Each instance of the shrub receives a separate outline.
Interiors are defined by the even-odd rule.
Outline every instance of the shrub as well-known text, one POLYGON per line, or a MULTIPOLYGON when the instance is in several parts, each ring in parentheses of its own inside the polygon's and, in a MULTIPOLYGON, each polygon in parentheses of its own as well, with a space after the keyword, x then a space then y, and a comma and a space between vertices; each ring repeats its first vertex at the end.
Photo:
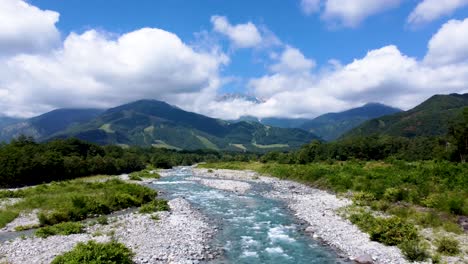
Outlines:
POLYGON ((108 219, 106 216, 99 216, 101 217, 97 218, 97 222, 102 225, 107 225, 109 224, 108 219))
POLYGON ((419 239, 418 233, 416 228, 411 224, 404 221, 400 218, 395 216, 390 218, 374 217, 371 213, 367 212, 363 212, 352 214, 349 219, 352 223, 357 225, 360 229, 369 234, 371 239, 372 240, 383 243, 387 245, 398 245, 406 241, 417 240, 419 239))
POLYGON ((129 179, 135 181, 142 181, 142 178, 137 174, 136 174, 133 173, 129 175, 129 179))
POLYGON ((459 242, 455 239, 448 237, 442 237, 436 241, 437 246, 437 250, 439 253, 452 256, 457 254, 460 253, 459 242))
POLYGON ((401 218, 397 217, 392 217, 388 218, 376 218, 377 220, 374 229, 370 231, 371 239, 376 241, 381 242, 387 245, 397 245, 402 243, 406 241, 417 240, 419 239, 418 233, 416 228, 412 224, 404 222, 401 218))
POLYGON ((107 243, 98 243, 94 241, 90 241, 87 243, 81 243, 77 244, 73 250, 62 255, 56 257, 52 262, 52 264, 77 264, 81 263, 98 264, 109 264, 114 263, 125 264, 129 264, 133 263, 131 258, 135 255, 129 249, 122 244, 114 241, 107 243))
POLYGON ((419 241, 415 240, 411 240, 409 241, 405 241, 403 242, 399 245, 398 246, 409 261, 423 261, 429 258, 429 254, 425 245, 424 245, 419 241))
POLYGON ((62 223, 51 226, 44 227, 37 230, 35 234, 35 235, 39 237, 44 238, 55 235, 68 235, 82 233, 83 231, 83 227, 81 223, 71 222, 64 222, 66 223, 62 223))
POLYGON ((5 210, 0 210, 0 228, 2 228, 12 221, 18 217, 19 213, 15 211, 5 210))
POLYGON ((366 192, 357 192, 353 194, 353 198, 354 202, 358 205, 368 205, 368 204, 376 199, 374 194, 366 192))
POLYGON ((395 202, 403 200, 403 193, 401 189, 395 188, 387 188, 384 193, 383 196, 383 198, 387 201, 391 202, 395 202))
POLYGON ((169 206, 166 200, 156 199, 142 206, 141 207, 139 211, 141 213, 152 213, 158 211, 166 211, 170 210, 169 206))

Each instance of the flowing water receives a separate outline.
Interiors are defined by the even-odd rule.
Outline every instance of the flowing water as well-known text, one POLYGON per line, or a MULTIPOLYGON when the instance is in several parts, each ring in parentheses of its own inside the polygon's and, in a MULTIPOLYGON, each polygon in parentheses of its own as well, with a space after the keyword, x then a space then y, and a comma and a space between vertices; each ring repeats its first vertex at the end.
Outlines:
POLYGON ((300 222, 296 219, 281 201, 265 198, 260 194, 267 190, 268 186, 260 184, 254 184, 252 190, 243 195, 211 188, 187 179, 192 176, 190 169, 181 167, 174 170, 171 175, 154 182, 151 186, 159 191, 164 197, 169 198, 183 197, 191 202, 193 206, 199 209, 208 217, 215 220, 219 230, 213 243, 224 250, 223 258, 212 263, 246 263, 250 264, 261 263, 295 264, 304 263, 346 263, 343 259, 339 258, 333 250, 317 241, 311 239, 309 235, 305 233, 300 222))

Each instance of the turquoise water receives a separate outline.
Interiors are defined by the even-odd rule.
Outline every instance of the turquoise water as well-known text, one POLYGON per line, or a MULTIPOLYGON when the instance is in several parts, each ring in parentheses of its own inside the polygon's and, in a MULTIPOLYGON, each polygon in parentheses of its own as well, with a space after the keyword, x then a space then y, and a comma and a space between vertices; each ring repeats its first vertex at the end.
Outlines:
POLYGON ((173 171, 173 176, 163 178, 151 185, 167 198, 183 197, 188 200, 205 215, 214 220, 219 229, 214 241, 215 245, 224 249, 223 259, 218 259, 213 263, 246 263, 250 264, 261 263, 295 264, 304 263, 345 263, 331 249, 312 239, 304 232, 301 223, 291 215, 291 213, 282 202, 264 197, 259 194, 269 186, 256 184, 252 190, 244 196, 204 186, 198 183, 185 180, 193 175, 187 168, 179 168, 173 171))

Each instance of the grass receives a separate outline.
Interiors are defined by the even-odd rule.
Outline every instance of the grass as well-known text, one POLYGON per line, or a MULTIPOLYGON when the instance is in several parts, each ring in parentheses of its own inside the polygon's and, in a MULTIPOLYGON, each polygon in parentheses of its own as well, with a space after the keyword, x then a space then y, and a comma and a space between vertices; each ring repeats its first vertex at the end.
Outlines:
POLYGON ((288 148, 291 147, 287 144, 277 144, 263 145, 255 143, 252 144, 252 145, 258 148, 263 149, 281 148, 288 148))
POLYGON ((437 252, 438 252, 444 255, 454 256, 460 253, 460 246, 458 241, 452 238, 448 237, 443 237, 436 240, 437 247, 437 252))
POLYGON ((90 182, 84 179, 79 179, 75 180, 48 184, 44 184, 29 188, 18 190, 14 192, 0 191, 0 196, 11 196, 24 198, 16 204, 6 206, 4 210, 0 211, 0 227, 4 227, 8 223, 15 219, 19 213, 38 209, 41 226, 53 225, 64 222, 75 221, 79 221, 95 215, 103 215, 126 208, 133 207, 137 207, 150 202, 154 200, 157 194, 156 191, 144 186, 127 183, 117 179, 109 180, 105 182, 90 182))
POLYGON ((120 243, 113 241, 106 243, 98 243, 94 241, 90 241, 87 243, 79 243, 75 248, 68 252, 58 256, 52 261, 52 264, 76 264, 80 263, 99 264, 111 264, 116 263, 125 264, 129 264, 133 263, 132 258, 134 255, 134 253, 124 245, 120 243))
POLYGON ((148 169, 147 169, 140 171, 131 173, 129 174, 129 178, 130 180, 141 181, 144 179, 159 179, 160 177, 160 175, 154 170, 148 169))
POLYGON ((59 235, 67 235, 83 233, 84 232, 82 224, 77 222, 63 222, 65 223, 61 223, 51 226, 42 227, 35 232, 36 237, 46 238, 50 236, 59 235))
POLYGON ((404 162, 400 161, 384 162, 380 161, 368 162, 351 161, 347 162, 331 162, 313 163, 304 165, 294 164, 263 163, 253 162, 232 162, 199 164, 201 168, 242 170, 247 169, 282 179, 294 180, 312 186, 333 191, 337 193, 346 193, 350 190, 366 197, 362 203, 372 207, 403 218, 411 218, 415 223, 419 222, 425 226, 436 227, 446 227, 447 231, 461 231, 455 225, 457 215, 468 215, 468 164, 459 164, 447 162, 424 161, 418 162, 404 162))
POLYGON ((169 211, 170 209, 168 204, 166 200, 164 200, 156 199, 146 204, 142 205, 139 211, 141 213, 151 213, 159 211, 169 211))

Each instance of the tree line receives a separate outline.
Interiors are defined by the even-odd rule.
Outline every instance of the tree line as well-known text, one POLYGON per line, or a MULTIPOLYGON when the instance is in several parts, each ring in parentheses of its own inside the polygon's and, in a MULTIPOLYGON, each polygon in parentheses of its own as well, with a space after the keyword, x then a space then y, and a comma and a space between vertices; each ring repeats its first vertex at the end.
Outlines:
POLYGON ((191 151, 179 151, 151 148, 139 148, 135 147, 127 148, 112 145, 106 146, 101 146, 76 139, 56 140, 37 144, 32 137, 21 136, 7 144, 0 144, 0 187, 15 187, 38 184, 47 182, 70 179, 84 176, 104 174, 113 175, 142 170, 150 164, 158 168, 169 168, 179 165, 189 165, 206 160, 213 161, 249 160, 249 154, 244 155, 232 153, 220 153, 207 150, 191 151))
POLYGON ((314 162, 332 160, 344 161, 349 160, 377 160, 394 159, 407 161, 430 160, 446 160, 454 162, 466 162, 468 155, 468 108, 464 108, 463 118, 451 124, 447 135, 436 137, 417 137, 411 138, 380 135, 363 136, 347 138, 333 142, 322 142, 317 140, 305 145, 298 151, 286 153, 278 152, 269 152, 261 157, 261 162, 266 162, 273 161, 285 164, 304 164, 314 162))

